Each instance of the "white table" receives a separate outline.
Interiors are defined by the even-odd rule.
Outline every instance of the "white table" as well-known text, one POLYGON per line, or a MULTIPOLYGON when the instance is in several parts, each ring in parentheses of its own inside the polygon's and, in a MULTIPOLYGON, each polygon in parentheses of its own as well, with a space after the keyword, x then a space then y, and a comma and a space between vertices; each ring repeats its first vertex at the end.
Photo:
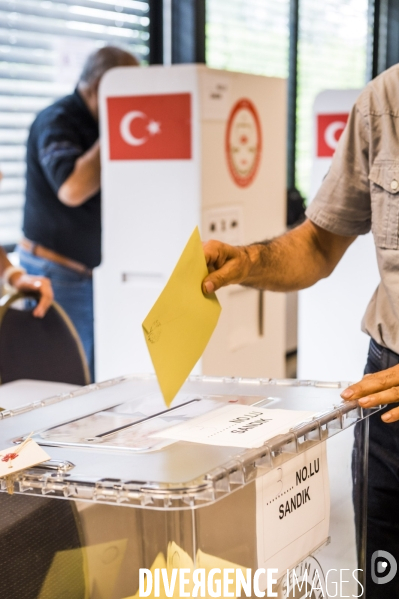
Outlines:
POLYGON ((13 409, 26 404, 48 398, 59 394, 68 392, 79 388, 79 386, 65 383, 42 381, 26 379, 19 380, 0 385, 0 407, 3 409, 13 409))

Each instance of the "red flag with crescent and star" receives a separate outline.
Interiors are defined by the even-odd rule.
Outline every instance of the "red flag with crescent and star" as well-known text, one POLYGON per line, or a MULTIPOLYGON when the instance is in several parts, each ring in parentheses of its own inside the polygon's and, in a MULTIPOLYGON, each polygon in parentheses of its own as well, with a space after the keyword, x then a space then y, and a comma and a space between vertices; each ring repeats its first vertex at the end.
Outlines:
POLYGON ((317 114, 317 157, 332 157, 337 147, 340 138, 348 120, 350 114, 344 113, 338 114, 317 114))
POLYGON ((165 160, 191 159, 191 94, 187 93, 138 96, 107 97, 110 160, 165 160))

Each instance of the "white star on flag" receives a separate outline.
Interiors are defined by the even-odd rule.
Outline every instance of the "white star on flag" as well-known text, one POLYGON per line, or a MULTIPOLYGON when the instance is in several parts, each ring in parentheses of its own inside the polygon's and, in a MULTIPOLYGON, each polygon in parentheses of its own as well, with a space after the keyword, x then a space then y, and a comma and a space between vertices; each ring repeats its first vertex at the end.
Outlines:
POLYGON ((153 120, 151 120, 148 125, 147 128, 148 132, 152 135, 154 135, 160 133, 161 129, 160 127, 160 123, 153 120))

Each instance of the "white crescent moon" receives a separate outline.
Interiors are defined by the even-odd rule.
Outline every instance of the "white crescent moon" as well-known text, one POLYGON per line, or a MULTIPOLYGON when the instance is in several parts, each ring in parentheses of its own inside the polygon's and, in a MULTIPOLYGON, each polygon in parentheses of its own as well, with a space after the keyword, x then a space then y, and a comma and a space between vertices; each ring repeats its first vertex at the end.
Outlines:
POLYGON ((146 119, 147 115, 139 111, 131 111, 126 114, 122 119, 120 123, 120 133, 125 142, 130 145, 135 146, 139 146, 143 144, 147 141, 148 137, 136 138, 131 132, 130 127, 132 122, 137 118, 146 119))
POLYGON ((341 121, 334 121, 327 127, 324 134, 324 138, 326 143, 331 149, 336 150, 339 140, 336 139, 336 133, 340 130, 344 130, 346 123, 341 121))

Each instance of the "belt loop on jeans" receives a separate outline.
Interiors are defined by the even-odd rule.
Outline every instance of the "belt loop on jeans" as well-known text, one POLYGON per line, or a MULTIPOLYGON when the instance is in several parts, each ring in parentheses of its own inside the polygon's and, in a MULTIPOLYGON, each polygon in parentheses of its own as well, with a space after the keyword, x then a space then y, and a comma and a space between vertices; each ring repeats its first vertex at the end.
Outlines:
POLYGON ((36 256, 37 254, 37 244, 35 242, 31 242, 31 253, 36 256))
POLYGON ((380 362, 381 371, 396 365, 399 364, 399 355, 391 350, 381 345, 371 338, 370 343, 370 353, 376 357, 380 362))
POLYGON ((21 241, 20 245, 31 254, 36 255, 36 252, 37 244, 34 242, 25 238, 21 241))
POLYGON ((379 364, 380 362, 381 364, 382 354, 382 349, 383 349, 372 337, 370 340, 369 351, 369 353, 374 360, 377 360, 379 364))

